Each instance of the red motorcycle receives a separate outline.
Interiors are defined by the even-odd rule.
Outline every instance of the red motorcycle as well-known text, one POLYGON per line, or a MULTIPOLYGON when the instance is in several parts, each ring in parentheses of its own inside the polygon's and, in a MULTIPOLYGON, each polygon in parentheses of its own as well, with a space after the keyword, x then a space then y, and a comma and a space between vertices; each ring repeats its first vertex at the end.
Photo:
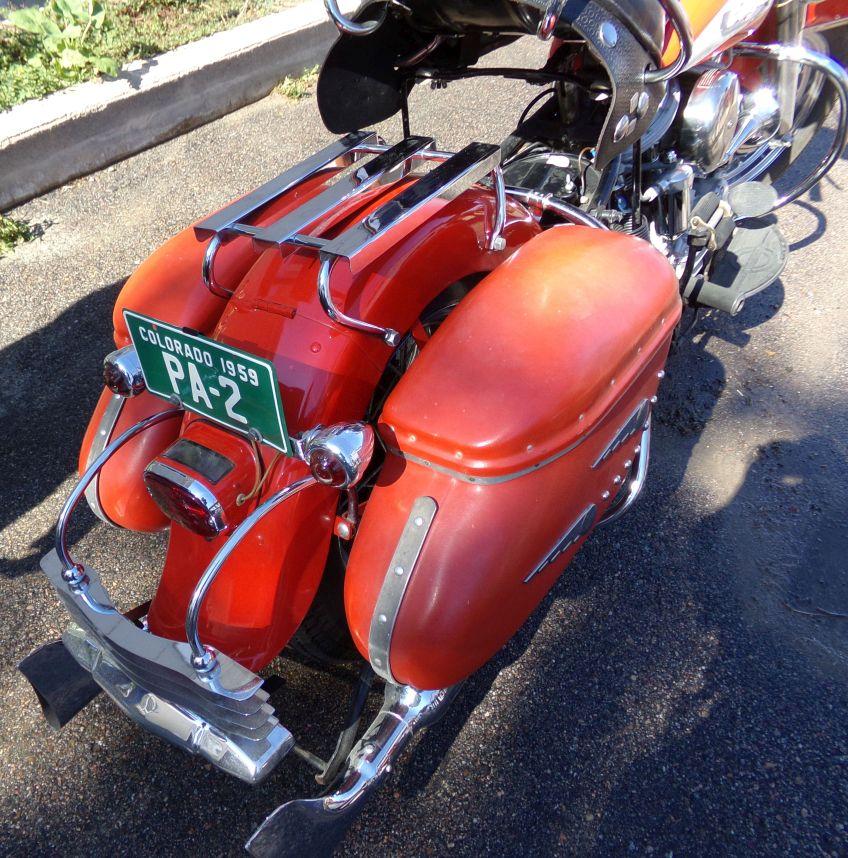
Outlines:
POLYGON ((652 412, 672 339, 703 308, 733 313, 780 275, 788 251, 772 213, 816 185, 841 154, 848 136, 848 78, 842 67, 845 1, 699 0, 502 0, 371 3, 350 19, 325 0, 340 33, 318 80, 318 106, 329 131, 343 136, 254 191, 175 236, 137 269, 120 293, 113 316, 116 350, 105 359, 105 387, 82 444, 79 482, 59 515, 55 546, 41 566, 73 619, 62 638, 32 653, 21 665, 55 727, 64 724, 102 690, 136 723, 247 782, 258 783, 291 751, 315 767, 325 795, 285 803, 261 825, 246 847, 255 856, 331 851, 414 733, 439 717, 463 681, 493 656, 528 618, 593 530, 623 514, 639 496, 648 470, 652 412), (406 97, 416 83, 444 84, 481 74, 515 78, 542 86, 507 139, 447 152, 411 130, 406 97), (270 704, 260 672, 286 647, 321 663, 359 660, 362 672, 332 758, 325 761, 298 747, 270 704), (66 537, 69 518, 82 497, 105 523, 142 532, 170 530, 167 554, 154 598, 126 614, 117 611, 97 573, 73 554, 66 537), (527 34, 551 42, 542 68, 479 68, 480 57, 527 34), (832 144, 808 175, 778 193, 774 185, 821 128, 835 105, 837 118, 832 144), (365 699, 374 680, 384 684, 384 706, 358 738, 365 699), (390 145, 366 127, 400 112, 405 139, 390 145))

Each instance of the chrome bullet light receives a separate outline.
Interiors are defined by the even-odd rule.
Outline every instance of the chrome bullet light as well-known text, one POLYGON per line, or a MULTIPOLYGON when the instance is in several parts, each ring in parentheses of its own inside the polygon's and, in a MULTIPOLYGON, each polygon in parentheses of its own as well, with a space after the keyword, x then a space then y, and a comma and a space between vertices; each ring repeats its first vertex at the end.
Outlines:
POLYGON ((374 445, 374 431, 370 425, 360 422, 336 424, 326 428, 318 427, 306 433, 300 441, 300 449, 301 457, 309 466, 315 479, 322 484, 341 489, 353 487, 362 479, 373 455, 374 445))
POLYGON ((110 353, 104 360, 103 369, 105 385, 114 393, 123 397, 133 397, 143 392, 147 388, 135 347, 130 345, 110 353))

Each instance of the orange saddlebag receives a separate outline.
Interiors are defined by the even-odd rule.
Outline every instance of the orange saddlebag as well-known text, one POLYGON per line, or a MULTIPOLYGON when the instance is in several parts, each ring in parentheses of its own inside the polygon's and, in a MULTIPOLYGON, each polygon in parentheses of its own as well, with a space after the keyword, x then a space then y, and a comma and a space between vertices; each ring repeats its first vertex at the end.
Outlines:
POLYGON ((519 628, 554 583, 584 539, 612 505, 632 466, 681 310, 676 277, 666 260, 643 239, 581 226, 558 226, 532 239, 478 285, 436 333, 387 401, 379 429, 389 453, 355 539, 345 584, 346 611, 356 646, 382 676, 423 689, 442 688, 456 683, 487 662, 519 628))

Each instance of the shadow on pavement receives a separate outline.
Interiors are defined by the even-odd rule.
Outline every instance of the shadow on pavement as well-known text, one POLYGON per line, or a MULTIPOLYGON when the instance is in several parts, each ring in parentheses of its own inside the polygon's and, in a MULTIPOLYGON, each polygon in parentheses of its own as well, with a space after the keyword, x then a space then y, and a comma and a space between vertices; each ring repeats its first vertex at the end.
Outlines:
MULTIPOLYGON (((0 512, 0 530, 39 505, 75 471, 79 446, 99 394, 102 358, 114 348, 111 333, 111 314, 122 280, 92 292, 59 315, 53 322, 0 351, 0 410, 4 430, 0 439, 0 458, 4 463, 5 484, 0 512)), ((0 575, 9 578, 37 570, 37 562, 46 551, 51 534, 36 534, 28 556, 12 562, 2 561, 0 575)))

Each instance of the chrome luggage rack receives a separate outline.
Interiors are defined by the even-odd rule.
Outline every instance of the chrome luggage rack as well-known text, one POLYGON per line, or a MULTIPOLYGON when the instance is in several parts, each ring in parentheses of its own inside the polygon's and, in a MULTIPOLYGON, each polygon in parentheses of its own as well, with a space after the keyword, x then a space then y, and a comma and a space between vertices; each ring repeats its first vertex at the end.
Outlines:
POLYGON ((503 250, 505 245, 502 235, 506 220, 506 191, 501 165, 500 146, 474 142, 456 153, 438 151, 431 137, 411 136, 392 146, 382 143, 375 131, 359 131, 346 135, 234 203, 195 225, 197 239, 211 239, 203 261, 203 281, 214 294, 227 298, 233 293, 214 279, 214 259, 222 244, 244 235, 265 246, 293 245, 318 250, 321 260, 318 286, 321 303, 328 316, 339 324, 383 338, 392 347, 400 341, 399 332, 347 316, 334 303, 329 289, 332 266, 340 258, 347 259, 353 271, 360 270, 382 252, 378 240, 390 232, 399 237, 419 227, 432 213, 427 204, 436 199, 450 201, 488 175, 492 175, 497 211, 487 241, 490 250, 503 250), (413 160, 435 162, 439 165, 363 219, 332 239, 309 234, 306 230, 339 205, 379 183, 389 183, 406 174, 413 160), (260 227, 245 222, 272 201, 331 166, 351 167, 358 156, 375 156, 275 222, 260 227))

